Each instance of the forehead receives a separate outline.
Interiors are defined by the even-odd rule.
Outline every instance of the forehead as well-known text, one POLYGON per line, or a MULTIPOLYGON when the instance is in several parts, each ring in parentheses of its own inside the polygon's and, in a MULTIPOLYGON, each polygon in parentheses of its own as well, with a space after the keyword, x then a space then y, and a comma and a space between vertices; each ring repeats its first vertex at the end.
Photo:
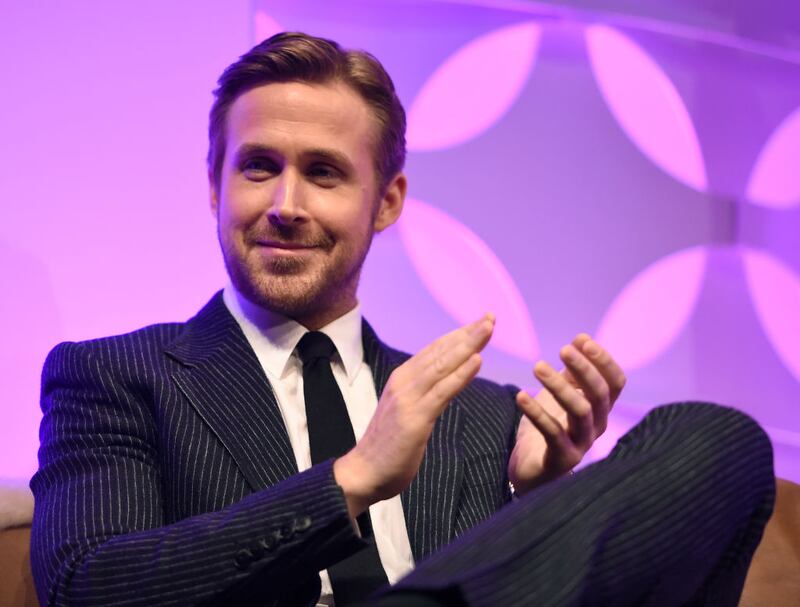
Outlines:
POLYGON ((227 119, 228 148, 235 148, 245 144, 264 144, 282 149, 289 153, 297 153, 322 146, 335 148, 355 161, 365 158, 369 161, 377 139, 377 123, 366 103, 352 88, 337 80, 322 84, 297 82, 273 83, 257 87, 246 92, 237 98, 230 108, 227 119))

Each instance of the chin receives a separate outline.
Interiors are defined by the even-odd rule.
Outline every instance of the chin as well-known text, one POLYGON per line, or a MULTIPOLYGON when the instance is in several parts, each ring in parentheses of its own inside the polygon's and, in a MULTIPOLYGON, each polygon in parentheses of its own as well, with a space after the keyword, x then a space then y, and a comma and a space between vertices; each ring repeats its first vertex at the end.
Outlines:
POLYGON ((326 316, 333 310, 340 309, 338 303, 343 299, 341 295, 351 292, 350 287, 341 291, 337 282, 333 284, 323 276, 300 274, 277 274, 250 276, 243 276, 230 273, 233 283, 237 290, 256 306, 273 313, 300 321, 326 316))
POLYGON ((260 277, 254 280, 246 280, 241 284, 234 280, 234 286, 253 303, 264 309, 289 317, 294 318, 307 315, 320 305, 321 298, 318 287, 302 276, 284 274, 268 278, 260 277))
POLYGON ((362 264, 310 264, 303 260, 288 258, 271 260, 266 266, 261 259, 253 263, 247 263, 237 257, 224 255, 226 268, 235 288, 253 304, 265 310, 297 320, 316 318, 322 318, 346 312, 356 300, 356 291, 362 264))

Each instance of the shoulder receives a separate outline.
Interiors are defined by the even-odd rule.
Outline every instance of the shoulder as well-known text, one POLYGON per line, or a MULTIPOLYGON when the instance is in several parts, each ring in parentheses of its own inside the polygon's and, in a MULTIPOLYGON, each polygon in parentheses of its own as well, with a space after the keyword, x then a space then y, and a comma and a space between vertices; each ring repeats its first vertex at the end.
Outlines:
POLYGON ((166 373, 163 365, 168 362, 164 352, 166 346, 183 330, 183 323, 163 323, 149 326, 124 334, 77 342, 63 342, 54 347, 47 357, 42 370, 41 403, 43 410, 48 410, 52 399, 60 399, 79 394, 84 401, 90 401, 94 398, 112 392, 118 396, 121 390, 133 389, 137 386, 151 385, 166 373))
POLYGON ((193 328, 203 330, 213 318, 226 315, 220 291, 192 318, 185 322, 170 322, 153 324, 126 333, 80 341, 69 341, 60 343, 51 350, 45 364, 45 373, 53 364, 85 361, 93 359, 115 365, 128 359, 133 359, 146 362, 162 356, 165 350, 193 328))
POLYGON ((127 333, 81 341, 68 341, 59 343, 50 351, 45 364, 45 369, 58 362, 94 358, 104 360, 112 360, 150 352, 162 352, 164 348, 178 337, 185 327, 185 323, 160 323, 141 328, 127 333))

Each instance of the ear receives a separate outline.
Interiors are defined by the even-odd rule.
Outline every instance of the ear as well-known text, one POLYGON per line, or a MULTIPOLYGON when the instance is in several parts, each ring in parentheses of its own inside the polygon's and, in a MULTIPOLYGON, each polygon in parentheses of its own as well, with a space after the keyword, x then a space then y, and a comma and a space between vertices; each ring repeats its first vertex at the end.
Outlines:
POLYGON ((209 193, 210 209, 215 219, 218 217, 219 200, 218 195, 218 188, 214 177, 213 172, 210 168, 208 171, 209 193))
POLYGON ((376 232, 380 232, 396 222, 402 211, 407 189, 407 179, 402 172, 396 175, 388 185, 384 194, 379 202, 379 206, 375 218, 373 227, 376 232))

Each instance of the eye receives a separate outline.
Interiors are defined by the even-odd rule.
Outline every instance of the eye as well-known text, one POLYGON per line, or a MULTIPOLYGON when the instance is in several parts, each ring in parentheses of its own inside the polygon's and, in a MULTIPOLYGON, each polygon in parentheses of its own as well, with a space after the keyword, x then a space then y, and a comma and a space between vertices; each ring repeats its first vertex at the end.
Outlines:
POLYGON ((307 174, 314 182, 324 187, 332 187, 342 180, 342 173, 334 167, 328 164, 319 163, 309 167, 307 174))
POLYGON ((278 165, 272 159, 261 157, 253 157, 245 160, 241 166, 241 171, 247 179, 257 181, 266 179, 271 176, 280 172, 278 165))

